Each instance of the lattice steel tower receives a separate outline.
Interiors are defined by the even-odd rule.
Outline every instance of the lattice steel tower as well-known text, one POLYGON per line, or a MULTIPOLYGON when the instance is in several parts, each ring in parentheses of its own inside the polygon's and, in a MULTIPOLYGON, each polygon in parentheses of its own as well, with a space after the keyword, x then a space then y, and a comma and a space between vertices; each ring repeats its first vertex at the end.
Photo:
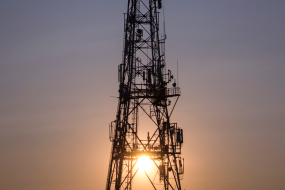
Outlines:
POLYGON ((144 171, 154 189, 162 188, 166 190, 170 189, 181 190, 181 184, 180 182, 184 172, 184 159, 181 158, 181 146, 183 142, 183 130, 177 126, 177 123, 170 123, 170 117, 180 95, 180 88, 176 86, 175 79, 170 88, 166 87, 173 80, 173 76, 170 70, 166 70, 165 59, 165 41, 166 37, 165 32, 159 34, 159 14, 158 9, 162 8, 162 0, 128 0, 128 8, 125 14, 124 33, 124 45, 122 63, 118 67, 119 93, 119 97, 117 113, 115 121, 111 122, 109 131, 112 144, 106 187, 106 190, 114 189, 119 190, 124 189, 131 190, 133 186, 133 180, 139 169, 136 165, 141 156, 147 156, 154 164, 156 174, 153 179, 144 171), (148 133, 146 140, 139 138, 138 129, 145 127, 139 125, 139 117, 144 114, 152 121, 153 129, 153 133, 148 133), (175 98, 175 103, 170 106, 171 103, 170 98, 175 98))

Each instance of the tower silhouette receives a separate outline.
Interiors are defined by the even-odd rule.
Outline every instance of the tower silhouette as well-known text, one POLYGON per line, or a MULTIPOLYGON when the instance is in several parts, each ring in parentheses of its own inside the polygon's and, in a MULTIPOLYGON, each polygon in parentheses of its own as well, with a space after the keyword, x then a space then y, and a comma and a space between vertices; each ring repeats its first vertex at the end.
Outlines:
POLYGON ((153 180, 144 169, 144 172, 153 188, 157 189, 158 184, 166 190, 170 189, 181 190, 181 182, 184 172, 184 159, 181 158, 181 146, 183 142, 183 130, 175 123, 170 123, 170 117, 181 94, 180 89, 176 84, 171 71, 166 69, 165 58, 165 43, 166 37, 164 29, 163 35, 159 33, 159 11, 162 7, 162 0, 128 0, 128 7, 124 17, 124 41, 122 62, 118 67, 119 94, 116 118, 109 126, 109 137, 112 145, 106 186, 106 190, 114 189, 119 190, 123 189, 127 190, 131 190, 133 186, 133 181, 139 169, 135 167, 140 157, 145 156, 153 162, 156 174, 153 180), (152 122, 153 132, 148 134, 146 139, 142 139, 138 132, 139 128, 143 128, 146 126, 140 126, 139 119, 143 113, 152 122), (171 105, 171 99, 175 99, 175 103, 171 105), (171 87, 168 87, 169 83, 173 83, 171 87))

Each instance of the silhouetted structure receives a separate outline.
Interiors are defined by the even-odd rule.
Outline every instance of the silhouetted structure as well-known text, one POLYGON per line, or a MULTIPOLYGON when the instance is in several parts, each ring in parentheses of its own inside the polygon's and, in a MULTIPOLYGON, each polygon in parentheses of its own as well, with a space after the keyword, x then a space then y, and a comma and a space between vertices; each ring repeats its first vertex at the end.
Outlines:
POLYGON ((180 89, 174 81, 171 88, 166 87, 173 80, 173 76, 170 70, 166 70, 165 59, 165 41, 166 37, 165 32, 160 39, 159 28, 159 14, 158 9, 162 8, 162 0, 128 0, 128 9, 125 15, 124 36, 123 63, 118 66, 119 93, 118 108, 116 118, 110 125, 110 139, 112 146, 108 173, 106 186, 106 190, 114 189, 118 190, 123 189, 132 190, 132 181, 138 170, 134 171, 134 169, 139 157, 143 155, 148 156, 153 162, 157 168, 157 172, 156 179, 151 180, 148 174, 144 172, 155 190, 157 184, 155 180, 159 180, 160 186, 164 185, 164 190, 173 189, 181 190, 181 185, 180 181, 184 171, 184 160, 180 157, 183 140, 183 130, 178 127, 176 123, 170 123, 170 117, 180 95, 180 89), (146 140, 142 140, 138 135, 139 119, 139 111, 147 115, 150 120, 154 123, 154 134, 148 136, 146 140), (177 98, 170 113, 168 109, 171 103, 170 98, 177 98))

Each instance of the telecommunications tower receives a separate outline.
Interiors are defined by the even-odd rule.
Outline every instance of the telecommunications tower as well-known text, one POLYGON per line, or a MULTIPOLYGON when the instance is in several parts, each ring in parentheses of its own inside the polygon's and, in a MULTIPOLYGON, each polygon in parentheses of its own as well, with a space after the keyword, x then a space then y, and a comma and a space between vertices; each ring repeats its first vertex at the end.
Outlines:
POLYGON ((176 84, 171 71, 166 69, 165 58, 165 42, 166 38, 165 31, 161 34, 159 32, 159 11, 162 7, 162 0, 128 0, 128 5, 127 12, 124 19, 124 42, 122 62, 118 67, 119 94, 116 118, 109 126, 109 137, 112 145, 106 186, 106 190, 129 190, 134 189, 134 179, 139 169, 136 165, 141 157, 145 156, 153 163, 156 174, 153 178, 144 170, 146 176, 153 189, 176 190, 182 190, 181 182, 184 172, 184 159, 181 158, 181 146, 183 142, 183 130, 175 123, 170 123, 170 117, 177 102, 181 94, 180 89, 176 84), (139 118, 144 114, 151 122, 151 126, 153 126, 153 132, 147 134, 146 139, 140 138, 139 130, 147 126, 140 126, 139 118), (171 99, 174 99, 175 103, 171 105, 171 99), (172 87, 167 87, 170 82, 172 87))

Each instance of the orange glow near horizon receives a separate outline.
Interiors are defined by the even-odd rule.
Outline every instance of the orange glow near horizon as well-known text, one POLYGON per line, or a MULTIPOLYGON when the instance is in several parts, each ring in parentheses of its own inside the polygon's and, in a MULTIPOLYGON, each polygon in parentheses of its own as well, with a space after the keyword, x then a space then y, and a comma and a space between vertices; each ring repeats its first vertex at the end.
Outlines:
POLYGON ((152 162, 148 156, 140 156, 138 160, 137 165, 140 169, 142 169, 146 171, 150 170, 152 165, 152 162))

